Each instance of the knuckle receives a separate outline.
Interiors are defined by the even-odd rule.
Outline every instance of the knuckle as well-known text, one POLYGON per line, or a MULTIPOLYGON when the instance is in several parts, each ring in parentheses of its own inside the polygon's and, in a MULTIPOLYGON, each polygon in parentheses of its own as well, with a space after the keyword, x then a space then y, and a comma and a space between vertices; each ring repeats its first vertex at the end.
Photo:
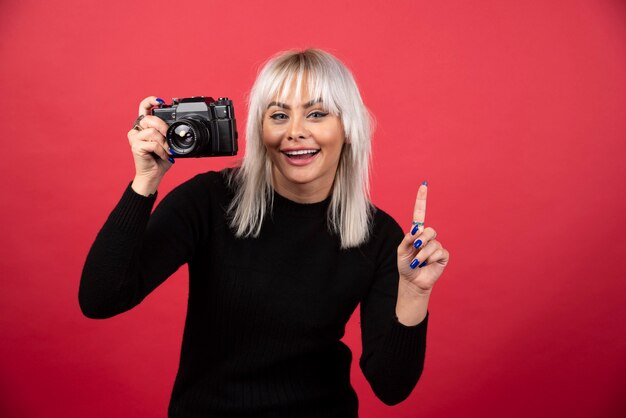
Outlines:
POLYGON ((152 127, 150 127, 143 130, 145 131, 146 139, 150 141, 160 141, 160 140, 162 136, 158 130, 152 127))
POLYGON ((149 150, 149 143, 147 143, 142 141, 138 141, 134 143, 133 144, 131 148, 134 154, 139 154, 148 150, 149 150))
POLYGON ((129 137, 129 142, 131 145, 135 144, 139 144, 144 141, 143 136, 144 135, 140 132, 135 133, 137 134, 131 134, 129 137))
POLYGON ((155 139, 156 139, 162 142, 165 138, 164 136, 158 128, 159 127, 153 127, 155 128, 150 128, 154 130, 153 131, 155 139))
POLYGON ((167 123, 164 120, 157 116, 151 115, 146 115, 144 119, 147 122, 148 126, 155 127, 155 128, 162 127, 168 127, 167 123))

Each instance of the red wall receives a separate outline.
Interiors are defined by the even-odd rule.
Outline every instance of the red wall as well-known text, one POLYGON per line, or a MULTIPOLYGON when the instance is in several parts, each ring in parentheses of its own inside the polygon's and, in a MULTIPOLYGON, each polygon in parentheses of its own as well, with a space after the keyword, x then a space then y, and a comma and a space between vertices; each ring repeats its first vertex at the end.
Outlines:
MULTIPOLYGON (((95 321, 82 317, 76 300, 80 273, 89 245, 134 172, 126 138, 140 99, 151 94, 167 99, 199 94, 232 97, 243 129, 246 98, 259 65, 278 50, 314 46, 327 49, 343 59, 354 72, 366 103, 378 119, 374 150, 373 199, 408 229, 417 185, 426 178, 430 184, 427 220, 451 254, 451 262, 432 294, 426 369, 412 396, 399 406, 387 407, 375 398, 355 362, 352 378, 361 400, 361 417, 626 417, 626 270, 624 266, 626 190, 626 3, 606 0, 488 1, 271 1, 139 1, 63 1, 3 0, 0 4, 0 122, 2 126, 0 280, 0 415, 4 417, 119 417, 164 416, 177 365, 186 301, 186 270, 176 274, 135 309, 111 320, 95 321)), ((231 165, 233 159, 178 160, 162 185, 161 194, 200 171, 231 165)), ((345 339, 358 359, 360 352, 358 318, 350 320, 345 339)))

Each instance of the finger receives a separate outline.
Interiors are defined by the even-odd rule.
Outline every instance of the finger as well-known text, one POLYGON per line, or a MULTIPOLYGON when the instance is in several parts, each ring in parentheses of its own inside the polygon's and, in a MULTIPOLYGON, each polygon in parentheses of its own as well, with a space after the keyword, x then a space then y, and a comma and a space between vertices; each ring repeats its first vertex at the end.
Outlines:
POLYGON ((431 265, 435 263, 438 263, 444 266, 448 265, 449 257, 449 252, 443 248, 438 248, 416 267, 423 268, 424 266, 431 265))
POLYGON ((439 242, 435 241, 431 241, 417 253, 411 263, 411 267, 414 268, 418 267, 421 268, 427 265, 431 264, 436 261, 443 257, 443 247, 439 242))
POLYGON ((404 256, 408 255, 412 257, 413 255, 413 243, 414 243, 416 239, 412 232, 408 232, 404 237, 401 243, 399 244, 398 249, 398 254, 404 256))
POLYGON ((149 96, 142 100, 139 105, 138 115, 149 115, 152 108, 154 106, 165 103, 163 100, 155 96, 149 96))
MULTIPOLYGON (((411 232, 407 233, 398 248, 398 255, 405 260, 414 260, 418 252, 426 246, 430 242, 434 240, 438 233, 432 228, 428 227, 420 234, 419 234, 417 240, 411 232)), ((412 268, 418 267, 416 265, 412 268)))
POLYGON ((159 131, 154 128, 147 128, 141 131, 137 131, 132 129, 129 132, 129 141, 132 147, 134 142, 138 141, 153 142, 157 143, 168 155, 172 155, 169 151, 168 145, 164 137, 159 131))
POLYGON ((161 159, 173 163, 173 159, 170 157, 162 146, 156 142, 140 141, 133 145, 133 152, 138 155, 145 156, 149 155, 152 156, 156 155, 161 159))
POLYGON ((147 115, 138 123, 142 129, 153 128, 159 132, 165 137, 167 133, 169 126, 164 120, 156 116, 151 115, 147 115))
POLYGON ((153 135, 155 132, 160 135, 160 134, 157 130, 153 128, 141 129, 137 129, 134 127, 128 131, 127 136, 128 140, 131 141, 138 138, 142 138, 142 140, 146 140, 147 137, 153 135))
POLYGON ((132 128, 128 131, 127 136, 127 137, 130 143, 139 133, 139 131, 134 128, 132 128))
POLYGON ((420 248, 415 256, 419 259, 421 260, 425 260, 429 257, 438 249, 442 247, 440 243, 436 240, 432 240, 421 247, 420 248))
POLYGON ((159 131, 154 128, 146 128, 146 129, 139 131, 132 129, 128 132, 129 141, 146 141, 157 142, 165 145, 165 139, 159 131))
POLYGON ((428 227, 420 234, 419 234, 418 238, 413 240, 412 246, 416 251, 422 248, 427 244, 436 238, 437 233, 432 227, 428 227))
POLYGON ((423 226, 425 221, 426 208, 427 190, 427 183, 425 180, 419 187, 414 208, 413 217, 413 225, 418 227, 417 230, 414 227, 413 231, 418 232, 418 230, 423 230, 423 226))

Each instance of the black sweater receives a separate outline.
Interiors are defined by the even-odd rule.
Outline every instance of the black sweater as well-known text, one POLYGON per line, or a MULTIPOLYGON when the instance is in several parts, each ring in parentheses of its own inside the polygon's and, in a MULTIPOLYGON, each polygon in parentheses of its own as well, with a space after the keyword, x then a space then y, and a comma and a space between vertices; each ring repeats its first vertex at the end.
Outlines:
POLYGON ((227 224, 225 210, 233 194, 226 185, 224 173, 209 172, 195 177, 174 189, 150 215, 156 196, 142 197, 128 187, 96 238, 86 260, 80 285, 79 300, 83 313, 90 318, 107 318, 131 309, 183 264, 189 264, 189 298, 179 366, 169 405, 169 417, 357 417, 358 398, 350 383, 351 350, 341 342, 346 323, 359 303, 363 351, 359 365, 376 395, 387 405, 399 403, 410 394, 422 372, 428 317, 416 326, 408 327, 399 323, 394 315, 399 280, 395 250, 403 237, 403 231, 392 218, 381 210, 375 212, 371 240, 357 248, 342 250, 337 236, 327 230, 326 216, 329 200, 313 204, 295 203, 275 193, 273 213, 266 217, 259 238, 237 239, 227 224))

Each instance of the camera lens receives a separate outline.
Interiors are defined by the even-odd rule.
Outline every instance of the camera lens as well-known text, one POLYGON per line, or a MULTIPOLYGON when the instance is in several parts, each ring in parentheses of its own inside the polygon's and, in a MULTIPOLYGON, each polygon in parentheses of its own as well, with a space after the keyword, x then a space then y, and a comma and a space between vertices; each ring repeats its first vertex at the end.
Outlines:
POLYGON ((193 145, 195 138, 192 130, 188 126, 184 124, 180 124, 174 128, 172 136, 175 141, 179 147, 184 148, 188 148, 193 145))
POLYGON ((191 119, 182 119, 170 125, 166 137, 168 144, 178 156, 186 156, 191 157, 200 152, 208 144, 209 138, 209 132, 207 127, 202 121, 191 119))

